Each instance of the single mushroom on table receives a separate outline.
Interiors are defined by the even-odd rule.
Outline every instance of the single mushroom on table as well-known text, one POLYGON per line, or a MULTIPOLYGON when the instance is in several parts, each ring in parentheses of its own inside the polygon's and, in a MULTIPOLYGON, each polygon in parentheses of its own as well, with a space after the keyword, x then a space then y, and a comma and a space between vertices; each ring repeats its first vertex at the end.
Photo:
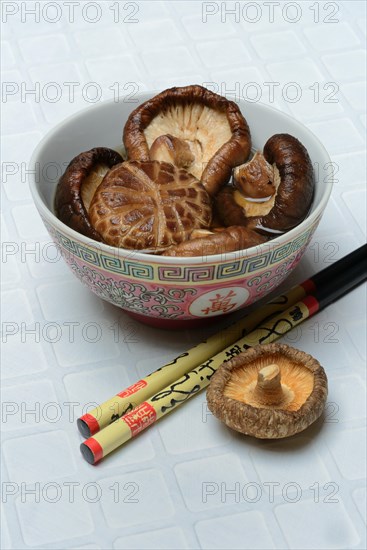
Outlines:
POLYGON ((265 144, 263 154, 258 151, 250 161, 234 169, 234 187, 226 186, 218 193, 215 203, 215 207, 221 221, 226 225, 244 225, 254 230, 263 232, 269 235, 283 233, 298 225, 306 216, 310 208, 314 190, 314 176, 312 164, 306 148, 294 137, 288 134, 275 134, 265 144))
POLYGON ((213 197, 222 186, 228 182, 233 168, 247 160, 251 149, 250 131, 246 121, 235 103, 198 85, 177 87, 166 90, 139 106, 130 115, 124 128, 123 139, 129 159, 141 161, 156 160, 169 162, 187 170, 200 180, 209 194, 213 197))
POLYGON ((89 213, 90 204, 96 190, 106 174, 112 167, 123 162, 122 157, 116 151, 103 147, 98 147, 82 153, 75 157, 69 164, 65 172, 60 179, 56 190, 55 201, 55 211, 58 218, 69 227, 82 234, 97 241, 102 241, 103 239, 90 222, 89 213))
POLYGON ((107 244, 118 247, 149 252, 159 252, 172 245, 176 245, 188 239, 194 229, 206 229, 210 227, 212 214, 211 199, 201 183, 192 174, 169 163, 156 161, 127 161, 109 171, 95 192, 89 208, 89 216, 93 226, 107 244))
POLYGON ((254 347, 222 364, 214 375, 207 391, 208 406, 213 414, 231 428, 241 433, 263 439, 273 439, 291 436, 305 429, 320 417, 324 409, 327 396, 327 378, 324 370, 317 360, 308 354, 284 344, 269 344, 254 347))

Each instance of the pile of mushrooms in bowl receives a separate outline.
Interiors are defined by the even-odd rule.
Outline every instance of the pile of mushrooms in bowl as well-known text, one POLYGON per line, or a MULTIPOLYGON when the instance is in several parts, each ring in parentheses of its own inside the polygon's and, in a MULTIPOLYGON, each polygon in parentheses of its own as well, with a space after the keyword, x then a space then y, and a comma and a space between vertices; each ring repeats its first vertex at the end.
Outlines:
POLYGON ((105 102, 74 115, 54 129, 38 146, 32 158, 33 164, 41 167, 39 179, 33 178, 31 187, 36 206, 49 232, 75 275, 95 293, 141 320, 157 326, 176 327, 205 323, 209 319, 249 305, 276 288, 299 262, 322 215, 331 191, 331 185, 315 178, 314 164, 323 166, 331 161, 317 138, 301 124, 279 111, 258 103, 235 102, 196 85, 166 90, 158 94, 141 94, 138 105, 124 102, 105 102), (43 167, 50 163, 64 167, 59 181, 51 181, 43 167))

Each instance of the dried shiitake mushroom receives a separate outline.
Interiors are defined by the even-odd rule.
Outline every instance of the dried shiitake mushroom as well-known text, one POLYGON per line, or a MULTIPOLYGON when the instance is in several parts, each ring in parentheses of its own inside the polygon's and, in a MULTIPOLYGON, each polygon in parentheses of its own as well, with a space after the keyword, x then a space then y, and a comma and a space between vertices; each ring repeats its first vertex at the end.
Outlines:
POLYGON ((164 251, 164 255, 168 256, 185 257, 204 256, 215 254, 221 254, 244 249, 259 245, 267 241, 266 237, 252 230, 242 226, 232 226, 222 230, 213 232, 207 231, 205 235, 195 232, 190 235, 190 239, 175 246, 172 246, 164 251))
POLYGON ((131 113, 124 128, 123 139, 129 159, 142 161, 157 160, 171 162, 180 168, 186 169, 201 181, 208 193, 212 196, 230 179, 232 168, 246 161, 250 153, 251 141, 249 128, 237 105, 233 102, 198 85, 182 87, 176 87, 164 91, 141 105, 131 113))
POLYGON ((253 229, 267 233, 280 233, 290 230, 301 222, 307 214, 311 205, 314 189, 314 176, 312 164, 306 148, 294 137, 288 134, 276 134, 266 142, 263 153, 257 152, 249 162, 236 168, 234 172, 235 187, 226 187, 217 194, 216 201, 216 209, 222 222, 228 225, 245 225, 253 229))
POLYGON ((166 135, 162 135, 155 139, 150 149, 150 156, 151 160, 165 161, 171 163, 180 168, 189 169, 195 161, 195 156, 188 142, 168 134, 166 135))
POLYGON ((251 160, 245 164, 234 169, 234 180, 239 191, 251 201, 252 200, 264 201, 270 199, 276 192, 279 182, 279 173, 275 167, 270 165, 265 159, 261 152, 257 151, 251 160))
POLYGON ((327 378, 324 370, 317 360, 308 354, 284 344, 269 344, 256 346, 222 364, 213 377, 207 392, 208 407, 214 415, 231 428, 241 433, 263 439, 272 439, 288 437, 305 429, 320 417, 325 406, 327 395, 327 378))
POLYGON ((118 164, 123 162, 122 157, 115 151, 108 148, 98 147, 82 153, 75 157, 69 164, 65 172, 58 183, 55 199, 55 212, 59 219, 68 226, 82 234, 97 241, 103 240, 99 234, 91 224, 88 213, 91 200, 96 189, 110 168, 118 164))
POLYGON ((89 214, 92 225, 107 244, 122 248, 157 252, 186 240, 194 229, 209 228, 211 221, 211 199, 202 185, 192 174, 169 163, 156 161, 127 161, 108 172, 96 191, 90 205, 89 214))

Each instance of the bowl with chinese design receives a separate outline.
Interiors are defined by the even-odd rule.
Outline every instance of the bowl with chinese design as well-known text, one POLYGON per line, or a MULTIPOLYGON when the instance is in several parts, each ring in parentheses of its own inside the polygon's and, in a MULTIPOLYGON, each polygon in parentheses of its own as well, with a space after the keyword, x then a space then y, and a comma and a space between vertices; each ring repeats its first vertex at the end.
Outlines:
MULTIPOLYGON (((143 322, 162 328, 176 328, 196 326, 250 305, 272 291, 283 282, 300 261, 322 216, 330 195, 332 184, 328 178, 316 177, 312 206, 306 218, 294 228, 262 244, 238 251, 192 257, 173 257, 114 247, 87 237, 64 224, 55 214, 54 203, 57 184, 60 176, 72 159, 81 152, 100 146, 121 150, 121 132, 130 114, 140 104, 155 95, 152 93, 143 93, 137 99, 139 103, 108 101, 97 104, 70 117, 58 125, 39 143, 32 156, 31 165, 39 168, 31 172, 30 187, 35 204, 48 232, 75 276, 95 294, 122 309, 131 316, 143 322)), ((253 148, 261 149, 270 136, 279 133, 288 133, 300 140, 307 150, 313 165, 321 167, 330 166, 330 159, 323 145, 305 126, 289 116, 269 106, 238 100, 238 105, 251 130, 253 148)))

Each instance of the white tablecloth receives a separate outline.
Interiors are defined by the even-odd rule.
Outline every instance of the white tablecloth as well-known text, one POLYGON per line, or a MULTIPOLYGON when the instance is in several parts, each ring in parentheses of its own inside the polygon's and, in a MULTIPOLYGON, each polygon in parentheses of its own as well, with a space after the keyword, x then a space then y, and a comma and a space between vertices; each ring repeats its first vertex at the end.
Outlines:
POLYGON ((316 356, 327 370, 330 387, 325 421, 289 441, 268 443, 246 439, 231 432, 208 413, 204 392, 94 468, 81 458, 75 420, 87 403, 102 401, 196 343, 213 330, 165 332, 138 324, 82 287, 48 245, 49 239, 30 197, 26 178, 30 154, 41 137, 53 126, 78 109, 121 94, 192 83, 208 83, 220 93, 234 92, 249 100, 270 103, 306 124, 323 142, 336 166, 334 190, 325 214, 306 256, 283 288, 306 278, 365 242, 365 2, 62 2, 6 2, 2 2, 2 47, 3 95, 2 112, 3 208, 2 367, 3 495, 2 548, 33 548, 136 549, 150 548, 327 549, 365 548, 365 407, 366 313, 365 290, 362 286, 319 314, 282 340, 316 356), (93 330, 90 321, 99 323, 100 339, 93 330))

